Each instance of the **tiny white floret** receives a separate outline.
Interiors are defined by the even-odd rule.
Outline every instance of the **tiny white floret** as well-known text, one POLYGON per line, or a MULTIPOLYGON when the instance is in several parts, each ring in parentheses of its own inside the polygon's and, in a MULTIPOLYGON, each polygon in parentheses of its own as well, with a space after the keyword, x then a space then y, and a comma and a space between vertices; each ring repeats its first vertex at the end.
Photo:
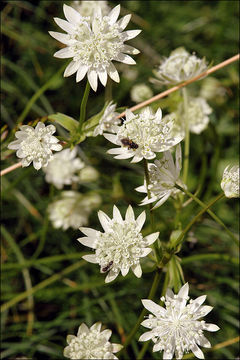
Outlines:
POLYGON ((226 197, 231 198, 235 198, 240 197, 240 171, 239 166, 236 165, 231 167, 228 165, 225 169, 223 173, 223 175, 221 183, 221 187, 224 192, 226 197))

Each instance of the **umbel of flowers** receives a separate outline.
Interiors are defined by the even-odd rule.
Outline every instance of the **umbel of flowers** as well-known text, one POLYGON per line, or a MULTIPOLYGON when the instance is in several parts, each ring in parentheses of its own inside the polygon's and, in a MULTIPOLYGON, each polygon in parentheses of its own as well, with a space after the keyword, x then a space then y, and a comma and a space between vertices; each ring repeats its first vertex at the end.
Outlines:
POLYGON ((66 34, 50 31, 50 35, 59 41, 66 45, 66 47, 56 52, 54 56, 60 58, 72 58, 72 60, 64 72, 64 76, 69 76, 76 73, 76 81, 79 82, 87 75, 88 80, 93 90, 96 91, 98 84, 98 77, 103 86, 106 86, 108 75, 114 81, 119 82, 119 75, 112 61, 118 61, 127 64, 135 64, 135 62, 128 54, 136 55, 140 52, 131 46, 124 44, 124 42, 137 36, 142 30, 134 30, 124 31, 130 20, 131 15, 125 15, 122 19, 117 21, 120 11, 120 5, 115 6, 107 16, 102 16, 101 7, 97 7, 95 12, 93 18, 83 16, 73 8, 64 4, 63 8, 64 14, 67 20, 63 20, 59 18, 54 19, 57 24, 66 34))

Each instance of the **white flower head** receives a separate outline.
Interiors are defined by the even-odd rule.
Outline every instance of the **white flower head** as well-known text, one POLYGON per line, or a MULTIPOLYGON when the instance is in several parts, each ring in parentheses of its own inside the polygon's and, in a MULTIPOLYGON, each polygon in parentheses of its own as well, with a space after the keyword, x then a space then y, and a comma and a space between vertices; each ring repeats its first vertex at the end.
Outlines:
POLYGON ((79 176, 79 180, 82 182, 92 182, 96 181, 99 177, 99 173, 94 167, 90 166, 86 166, 80 170, 79 176))
POLYGON ((51 162, 42 170, 46 173, 46 181, 53 184, 57 189, 62 189, 64 185, 70 185, 74 182, 79 181, 79 176, 76 174, 79 170, 84 168, 85 164, 80 158, 76 158, 77 152, 77 146, 73 150, 65 149, 58 153, 53 155, 51 162))
POLYGON ((150 87, 143 83, 141 83, 133 86, 131 90, 131 98, 134 102, 138 103, 148 99, 152 97, 153 95, 153 93, 150 87))
POLYGON ((190 79, 198 75, 199 75, 207 69, 207 64, 205 58, 199 59, 195 54, 191 54, 187 52, 184 48, 178 48, 172 52, 168 58, 164 58, 159 67, 154 73, 157 79, 152 79, 153 82, 157 84, 174 85, 190 79))
POLYGON ((21 163, 23 167, 28 167, 32 161, 35 169, 38 170, 42 167, 47 166, 48 162, 53 158, 52 150, 58 151, 62 150, 62 146, 58 144, 59 140, 51 134, 55 133, 56 129, 54 125, 50 125, 46 126, 42 122, 38 122, 35 128, 25 125, 20 126, 20 130, 15 133, 17 140, 9 143, 8 148, 10 149, 17 150, 16 155, 21 159, 21 163))
POLYGON ((72 7, 76 10, 84 17, 88 17, 92 20, 94 16, 96 9, 100 8, 102 12, 103 16, 107 15, 110 11, 111 10, 107 3, 107 1, 99 0, 93 0, 89 1, 85 0, 83 1, 73 1, 71 4, 72 7))
POLYGON ((152 209, 155 209, 162 205, 170 196, 175 197, 177 193, 180 193, 180 190, 175 187, 176 184, 186 189, 186 185, 183 184, 180 178, 180 173, 182 165, 181 145, 179 143, 176 148, 176 163, 174 163, 173 157, 170 151, 165 151, 161 160, 155 160, 154 163, 148 163, 149 177, 149 184, 147 188, 146 178, 143 185, 135 189, 140 192, 147 193, 148 188, 150 195, 149 199, 147 195, 143 200, 140 205, 145 205, 154 202, 158 201, 152 209))
POLYGON ((101 331, 102 324, 99 321, 89 328, 83 322, 80 326, 78 330, 77 336, 71 335, 67 335, 67 340, 68 346, 64 348, 64 356, 71 359, 78 359, 76 360, 85 359, 118 359, 114 354, 122 349, 122 345, 108 342, 112 334, 112 331, 108 329, 101 331))
POLYGON ((203 334, 204 329, 211 332, 219 331, 219 327, 214 324, 205 323, 205 320, 200 320, 212 310, 212 306, 201 306, 206 299, 206 295, 200 296, 194 300, 190 300, 187 305, 188 298, 189 286, 187 282, 180 290, 176 296, 169 288, 167 291, 166 296, 160 299, 166 304, 166 309, 150 300, 146 299, 142 300, 143 306, 154 315, 149 315, 148 319, 144 320, 141 324, 151 330, 140 336, 139 341, 147 341, 152 339, 155 345, 153 347, 153 352, 160 351, 164 351, 163 356, 163 360, 171 360, 175 354, 176 359, 182 359, 184 353, 187 352, 192 351, 197 358, 204 359, 204 355, 198 345, 208 348, 212 347, 210 343, 203 334))
POLYGON ((113 60, 129 64, 135 64, 135 62, 128 54, 139 54, 138 50, 128 45, 124 45, 124 41, 135 38, 142 30, 135 30, 123 31, 130 20, 131 15, 124 16, 121 20, 117 21, 120 11, 120 5, 115 6, 107 16, 102 16, 100 8, 97 8, 92 21, 88 21, 88 19, 81 16, 79 12, 75 10, 71 7, 64 4, 63 9, 67 21, 56 17, 55 21, 67 34, 49 31, 50 35, 59 41, 66 45, 66 47, 56 52, 54 56, 60 58, 74 58, 67 67, 63 76, 69 76, 76 73, 76 81, 79 82, 87 75, 88 80, 93 90, 97 91, 98 77, 103 86, 106 86, 108 74, 116 83, 120 81, 118 73, 112 62, 113 60))
POLYGON ((120 126, 116 135, 112 134, 104 134, 106 139, 121 147, 108 150, 108 153, 116 155, 115 159, 125 159, 133 157, 131 162, 135 163, 140 161, 144 158, 149 160, 155 158, 156 156, 155 152, 162 152, 169 149, 181 141, 184 135, 182 134, 173 135, 174 123, 171 118, 162 118, 162 113, 160 107, 155 114, 150 107, 146 107, 138 114, 134 115, 130 110, 126 109, 126 121, 120 126))
POLYGON ((234 198, 240 197, 240 171, 239 166, 236 165, 231 167, 228 165, 224 170, 222 179, 221 183, 221 187, 224 192, 226 197, 230 198, 234 198))
MULTIPOLYGON (((212 112, 212 109, 208 104, 204 98, 200 97, 189 97, 188 102, 187 112, 187 116, 189 123, 189 129, 192 133, 199 134, 206 128, 209 122, 209 116, 212 112)), ((183 102, 181 102, 178 110, 181 115, 184 112, 183 107, 183 102)), ((184 130, 184 124, 182 121, 181 124, 184 130)))
POLYGON ((113 102, 110 102, 107 106, 101 118, 100 117, 99 123, 94 130, 93 135, 93 136, 102 135, 104 131, 112 133, 116 133, 118 129, 118 125, 122 124, 121 123, 120 119, 116 117, 120 114, 114 110, 116 110, 116 104, 113 104, 113 102))
POLYGON ((97 208, 101 204, 101 199, 99 195, 95 193, 82 194, 75 191, 63 191, 58 199, 50 204, 48 208, 49 217, 52 223, 55 228, 61 228, 66 231, 70 227, 76 229, 83 225, 87 225, 89 216, 93 209, 97 208))
POLYGON ((98 213, 99 220, 104 230, 104 232, 97 231, 90 228, 81 227, 80 230, 87 236, 78 239, 78 241, 84 245, 95 249, 95 254, 82 256, 88 262, 99 264, 102 273, 108 273, 105 279, 106 283, 113 281, 121 271, 122 275, 126 276, 131 268, 136 277, 141 277, 142 271, 139 259, 146 256, 153 250, 148 246, 155 242, 159 235, 159 232, 154 233, 145 237, 142 236, 141 229, 145 221, 146 217, 145 211, 140 214, 136 220, 131 206, 128 207, 124 221, 118 208, 114 205, 113 210, 113 219, 110 219, 104 212, 100 211, 98 213))

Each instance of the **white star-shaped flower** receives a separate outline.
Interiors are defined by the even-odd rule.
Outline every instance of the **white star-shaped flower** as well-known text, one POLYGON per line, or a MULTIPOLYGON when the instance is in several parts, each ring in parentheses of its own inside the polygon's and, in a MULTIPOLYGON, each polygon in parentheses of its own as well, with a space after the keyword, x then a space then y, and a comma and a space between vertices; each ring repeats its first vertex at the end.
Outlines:
MULTIPOLYGON (((150 192, 150 199, 147 195, 142 201, 140 205, 145 205, 157 201, 157 202, 153 208, 154 209, 160 206, 171 196, 176 197, 174 196, 181 191, 175 187, 175 183, 176 184, 186 189, 186 187, 180 178, 180 173, 182 165, 181 145, 179 143, 176 148, 176 162, 174 165, 173 157, 170 151, 165 151, 161 160, 155 160, 154 163, 148 163, 149 178, 149 182, 148 189, 150 192)), ((140 192, 147 193, 147 184, 145 178, 143 185, 135 189, 140 192)))
POLYGON ((57 189, 62 189, 64 185, 70 185, 74 182, 79 181, 79 176, 75 173, 79 172, 79 170, 84 168, 85 164, 80 158, 76 158, 77 152, 76 146, 73 150, 65 149, 58 153, 53 155, 51 162, 42 170, 46 173, 46 181, 53 184, 57 189))
POLYGON ((176 296, 170 289, 167 290, 166 297, 162 297, 161 300, 166 304, 166 309, 152 301, 147 299, 142 300, 143 306, 153 314, 140 324, 151 330, 140 336, 139 341, 147 341, 152 339, 154 343, 153 352, 159 351, 163 351, 163 360, 168 360, 172 359, 175 353, 176 359, 182 359, 184 353, 187 352, 192 351, 197 358, 204 359, 204 355, 198 345, 208 348, 212 347, 210 343, 203 334, 204 329, 211 332, 219 331, 218 325, 206 323, 201 319, 212 310, 212 306, 201 306, 206 299, 206 295, 201 296, 194 300, 190 300, 188 305, 187 303, 188 299, 189 286, 187 282, 180 290, 176 296))
POLYGON ((174 85, 179 83, 190 79, 198 75, 199 75, 207 69, 207 64, 205 58, 199 59, 195 54, 191 54, 187 52, 184 48, 178 48, 172 52, 168 58, 164 58, 159 67, 154 73, 157 79, 150 79, 155 83, 163 84, 168 85, 174 85))
POLYGON ((112 331, 108 329, 101 331, 102 324, 99 321, 89 328, 83 322, 80 326, 78 330, 77 336, 71 335, 67 335, 67 340, 68 346, 64 348, 64 352, 63 353, 65 357, 78 360, 83 359, 119 359, 113 354, 121 350, 123 346, 120 344, 110 343, 109 340, 112 334, 112 331))
POLYGON ((139 114, 133 114, 130 110, 126 109, 126 121, 124 121, 123 125, 119 127, 117 134, 104 134, 105 138, 106 138, 113 143, 121 147, 108 150, 108 153, 116 155, 115 159, 125 159, 133 157, 131 162, 135 163, 140 161, 144 158, 148 160, 152 159, 156 157, 156 152, 162 152, 169 149, 181 141, 184 135, 182 134, 173 135, 174 123, 171 118, 162 118, 162 113, 160 107, 157 111, 155 115, 149 106, 143 109, 139 114))
POLYGON ((221 182, 221 187, 224 192, 226 197, 231 198, 235 198, 240 197, 240 171, 239 166, 236 165, 231 167, 228 165, 225 169, 223 173, 222 181, 221 182))
POLYGON ((99 121, 99 123, 94 130, 93 135, 93 136, 102 135, 104 131, 114 133, 118 130, 118 125, 122 124, 121 123, 121 120, 116 117, 120 114, 115 111, 116 109, 116 104, 113 104, 113 102, 110 102, 107 106, 102 116, 99 121))
POLYGON ((137 36, 142 30, 134 30, 124 31, 132 15, 125 15, 121 20, 117 21, 120 11, 120 5, 115 6, 107 16, 102 16, 100 7, 97 8, 92 21, 88 18, 82 17, 80 13, 71 7, 64 4, 63 9, 67 21, 56 17, 55 21, 67 34, 49 31, 50 35, 59 41, 66 45, 66 47, 56 52, 54 56, 60 58, 74 58, 67 67, 63 76, 69 76, 76 73, 76 81, 79 82, 87 75, 88 80, 93 90, 97 91, 98 77, 103 86, 106 86, 108 74, 116 83, 120 81, 118 73, 112 61, 117 61, 132 65, 136 63, 128 54, 139 54, 138 50, 128 45, 125 45, 124 42, 137 36))
POLYGON ((90 228, 81 227, 80 230, 87 236, 78 239, 78 241, 84 245, 95 249, 95 254, 82 256, 88 262, 99 264, 103 274, 109 272, 104 282, 112 282, 117 276, 121 270, 122 276, 126 276, 131 268, 137 278, 142 276, 142 270, 140 264, 140 258, 147 256, 152 250, 149 246, 155 242, 159 236, 159 232, 154 233, 145 237, 142 236, 141 229, 145 221, 146 217, 145 211, 140 214, 136 220, 131 206, 129 206, 126 212, 125 221, 122 217, 118 208, 114 204, 113 211, 113 219, 110 219, 104 212, 100 211, 98 213, 99 220, 104 230, 103 233, 90 228))
POLYGON ((62 150, 62 146, 58 144, 59 140, 51 134, 55 133, 56 129, 54 125, 50 125, 46 126, 42 122, 38 122, 37 126, 34 128, 25 124, 20 127, 20 131, 15 132, 16 140, 8 144, 9 149, 17 150, 16 155, 21 159, 21 163, 23 167, 28 167, 32 161, 35 169, 38 170, 42 167, 47 166, 48 162, 53 158, 52 150, 58 151, 62 150))

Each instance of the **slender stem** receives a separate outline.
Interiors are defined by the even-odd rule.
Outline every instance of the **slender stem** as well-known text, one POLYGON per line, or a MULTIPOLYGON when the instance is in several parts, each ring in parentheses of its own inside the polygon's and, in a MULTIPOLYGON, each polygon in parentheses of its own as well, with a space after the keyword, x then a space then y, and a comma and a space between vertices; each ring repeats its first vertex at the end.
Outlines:
MULTIPOLYGON (((134 327, 126 339, 126 340, 124 343, 124 348, 120 351, 122 352, 131 342, 140 325, 143 320, 144 316, 146 315, 147 311, 144 307, 134 327)), ((155 276, 149 293, 148 298, 149 299, 153 299, 153 298, 155 294, 160 280, 161 274, 160 270, 158 269, 155 274, 155 276)))
POLYGON ((189 124, 188 111, 188 100, 187 89, 185 88, 182 89, 183 97, 183 106, 184 112, 183 116, 184 116, 185 127, 185 131, 184 150, 184 164, 183 177, 183 181, 186 185, 187 181, 188 171, 189 164, 189 160, 190 140, 189 124))
MULTIPOLYGON (((199 75, 193 78, 182 83, 167 90, 158 94, 151 98, 132 107, 128 110, 134 111, 144 107, 168 95, 178 90, 183 87, 196 81, 228 65, 240 59, 240 54, 238 54, 234 56, 211 68, 207 70, 199 75)), ((118 118, 125 116, 125 111, 118 115, 118 118)))
POLYGON ((79 133, 81 133, 82 127, 85 120, 86 114, 86 107, 90 90, 90 85, 88 79, 87 81, 84 93, 81 104, 80 109, 79 127, 79 133))
POLYGON ((16 163, 12 165, 7 168, 6 168, 0 172, 0 176, 2 176, 22 166, 21 162, 17 162, 19 163, 16 163))
MULTIPOLYGON (((209 209, 208 208, 207 212, 217 223, 223 227, 228 234, 234 241, 237 245, 239 245, 239 241, 238 240, 234 235, 218 217, 209 209)), ((175 185, 175 186, 191 198, 196 202, 203 208, 207 207, 206 206, 206 204, 204 203, 193 194, 191 193, 187 190, 181 187, 182 186, 175 185)))
POLYGON ((225 196, 224 193, 220 193, 217 197, 212 200, 206 207, 201 210, 183 230, 179 236, 175 243, 175 247, 176 247, 181 244, 183 239, 185 235, 196 221, 200 218, 203 213, 205 212, 214 204, 219 200, 225 196))

